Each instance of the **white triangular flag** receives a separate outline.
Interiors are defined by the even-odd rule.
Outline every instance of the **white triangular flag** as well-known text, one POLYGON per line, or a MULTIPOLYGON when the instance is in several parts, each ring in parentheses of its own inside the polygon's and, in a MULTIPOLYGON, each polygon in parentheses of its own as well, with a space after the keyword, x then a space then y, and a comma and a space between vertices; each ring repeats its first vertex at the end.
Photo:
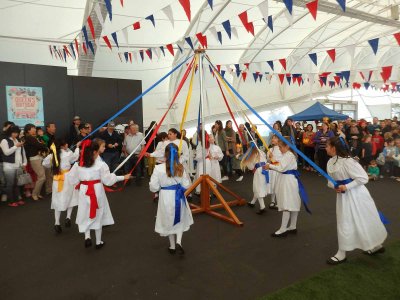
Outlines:
POLYGON ((99 4, 100 3, 96 3, 94 9, 99 22, 100 22, 100 23, 103 28, 104 24, 104 21, 101 11, 99 4))
POLYGON ((157 48, 152 48, 152 50, 155 54, 158 60, 159 60, 160 56, 160 53, 161 49, 160 49, 156 47, 157 48))
POLYGON ((349 45, 345 47, 349 54, 352 60, 354 58, 355 50, 355 45, 349 45))
POLYGON ((174 23, 173 12, 171 6, 172 5, 169 5, 165 7, 162 10, 163 12, 167 17, 171 23, 172 25, 172 27, 174 27, 174 23))
POLYGON ((266 0, 265 1, 259 4, 258 7, 265 21, 266 22, 267 22, 268 16, 268 1, 266 0))
POLYGON ((218 40, 217 31, 215 27, 213 26, 214 27, 210 27, 209 30, 212 35, 215 39, 217 42, 218 40))
POLYGON ((273 74, 268 74, 267 73, 266 78, 269 83, 271 83, 272 75, 273 74))
POLYGON ((134 60, 137 64, 138 61, 137 52, 135 51, 133 52, 132 52, 134 60))
POLYGON ((123 27, 122 31, 126 44, 129 44, 128 31, 127 32, 128 28, 128 27, 124 28, 123 27))
POLYGON ((232 33, 234 37, 238 39, 238 35, 236 27, 232 27, 231 29, 231 33, 232 33))

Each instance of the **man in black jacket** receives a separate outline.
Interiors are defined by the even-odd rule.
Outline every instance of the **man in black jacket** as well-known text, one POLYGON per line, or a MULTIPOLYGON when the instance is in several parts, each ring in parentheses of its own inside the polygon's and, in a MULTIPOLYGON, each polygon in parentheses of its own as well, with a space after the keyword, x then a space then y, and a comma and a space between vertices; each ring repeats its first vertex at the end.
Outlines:
POLYGON ((102 156, 102 157, 104 161, 109 167, 111 172, 115 169, 119 161, 120 153, 122 142, 122 140, 119 134, 114 130, 115 128, 115 123, 112 121, 108 123, 107 128, 101 135, 100 138, 104 140, 106 145, 106 148, 102 156))

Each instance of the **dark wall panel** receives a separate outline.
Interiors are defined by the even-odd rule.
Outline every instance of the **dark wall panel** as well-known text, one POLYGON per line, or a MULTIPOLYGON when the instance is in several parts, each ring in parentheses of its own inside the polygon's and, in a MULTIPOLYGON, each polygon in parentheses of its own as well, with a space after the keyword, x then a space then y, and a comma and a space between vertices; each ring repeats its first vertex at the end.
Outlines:
MULTIPOLYGON (((141 81, 122 80, 118 80, 118 93, 119 105, 118 109, 121 109, 138 96, 142 93, 141 81)), ((142 101, 141 99, 130 107, 123 113, 121 115, 119 119, 123 122, 127 120, 134 120, 136 124, 139 124, 141 131, 143 127, 143 110, 142 101)))

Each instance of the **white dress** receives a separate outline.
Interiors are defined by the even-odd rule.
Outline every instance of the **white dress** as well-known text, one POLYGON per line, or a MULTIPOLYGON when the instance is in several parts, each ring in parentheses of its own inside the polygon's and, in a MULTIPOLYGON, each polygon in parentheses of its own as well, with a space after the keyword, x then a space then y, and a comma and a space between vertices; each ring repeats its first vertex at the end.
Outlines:
POLYGON ((222 182, 221 177, 221 168, 219 162, 220 161, 222 160, 224 155, 223 154, 221 148, 217 145, 211 144, 210 147, 209 152, 211 165, 211 169, 210 176, 220 183, 222 182))
MULTIPOLYGON (((279 173, 273 170, 270 170, 269 174, 270 182, 271 194, 276 194, 277 181, 279 174, 279 173)), ((272 153, 274 161, 279 162, 281 161, 283 155, 282 154, 278 146, 272 146, 274 147, 270 148, 269 153, 272 153)))
MULTIPOLYGON (((67 172, 71 169, 71 165, 79 158, 79 148, 77 147, 74 153, 70 149, 65 150, 61 149, 60 154, 60 161, 59 163, 61 172, 65 172, 64 177, 64 183, 61 191, 58 193, 58 186, 59 182, 56 177, 62 177, 62 175, 58 176, 53 176, 52 193, 51 209, 59 211, 64 211, 71 207, 78 206, 78 201, 77 197, 73 197, 75 186, 65 182, 65 176, 67 172)), ((42 162, 43 166, 47 168, 51 168, 52 166, 53 154, 49 154, 42 162)))
POLYGON ((159 197, 156 221, 155 226, 155 232, 159 233, 161 236, 165 236, 182 232, 187 231, 193 223, 192 213, 185 198, 185 205, 180 200, 181 208, 180 222, 174 225, 175 209, 175 190, 162 190, 161 187, 167 187, 172 185, 181 184, 184 188, 188 188, 190 185, 190 181, 185 171, 182 177, 168 177, 166 171, 166 164, 159 164, 161 165, 156 165, 150 180, 149 185, 150 191, 154 193, 159 192, 159 197))
MULTIPOLYGON (((346 185, 347 189, 344 193, 338 193, 336 204, 337 226, 339 250, 350 251, 358 248, 366 251, 382 244, 385 240, 387 236, 387 231, 380 219, 375 203, 365 185, 368 181, 368 175, 359 163, 355 160, 351 158, 342 158, 335 156, 328 161, 327 168, 328 173, 333 179, 338 180, 353 179, 352 182, 346 185)), ((328 181, 328 186, 333 188, 333 184, 328 181)))
MULTIPOLYGON (((263 168, 261 167, 260 167, 255 170, 253 177, 253 189, 254 197, 257 198, 263 198, 267 196, 270 192, 270 184, 266 182, 266 178, 265 177, 262 173, 263 168)), ((264 152, 260 151, 260 158, 259 162, 267 162, 267 160, 264 152)), ((251 170, 254 170, 256 162, 252 162, 254 163, 250 163, 246 166, 251 170)))
POLYGON ((114 222, 106 195, 103 185, 110 186, 114 184, 118 181, 123 181, 125 176, 117 176, 114 174, 110 173, 109 168, 105 162, 99 156, 95 161, 94 165, 89 168, 81 167, 76 163, 65 176, 67 182, 73 185, 77 185, 81 181, 101 180, 101 182, 94 185, 94 189, 96 194, 98 207, 95 218, 90 219, 89 215, 90 211, 90 198, 86 194, 88 186, 83 184, 80 185, 79 194, 79 199, 76 223, 79 227, 79 232, 83 233, 88 230, 96 230, 102 228, 102 226, 115 224, 114 222))
MULTIPOLYGON (((278 174, 275 187, 275 194, 276 192, 278 211, 300 211, 301 204, 301 200, 299 192, 298 182, 295 176, 290 174, 278 174)), ((297 160, 295 156, 290 150, 283 154, 283 155, 279 165, 270 165, 270 169, 278 172, 282 173, 289 170, 297 170, 297 160)))

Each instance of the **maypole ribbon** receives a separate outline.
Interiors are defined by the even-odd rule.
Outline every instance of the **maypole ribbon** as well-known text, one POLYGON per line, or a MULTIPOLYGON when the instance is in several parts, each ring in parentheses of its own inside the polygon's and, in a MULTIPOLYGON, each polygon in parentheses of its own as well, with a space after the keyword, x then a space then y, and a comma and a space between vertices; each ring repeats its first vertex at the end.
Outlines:
POLYGON ((92 135, 111 121, 117 117, 137 102, 144 96, 157 86, 163 81, 176 71, 178 69, 191 58, 194 56, 192 54, 176 66, 169 72, 142 93, 130 102, 124 107, 116 113, 111 117, 105 121, 99 126, 85 137, 81 140, 83 141, 90 137, 92 135))

